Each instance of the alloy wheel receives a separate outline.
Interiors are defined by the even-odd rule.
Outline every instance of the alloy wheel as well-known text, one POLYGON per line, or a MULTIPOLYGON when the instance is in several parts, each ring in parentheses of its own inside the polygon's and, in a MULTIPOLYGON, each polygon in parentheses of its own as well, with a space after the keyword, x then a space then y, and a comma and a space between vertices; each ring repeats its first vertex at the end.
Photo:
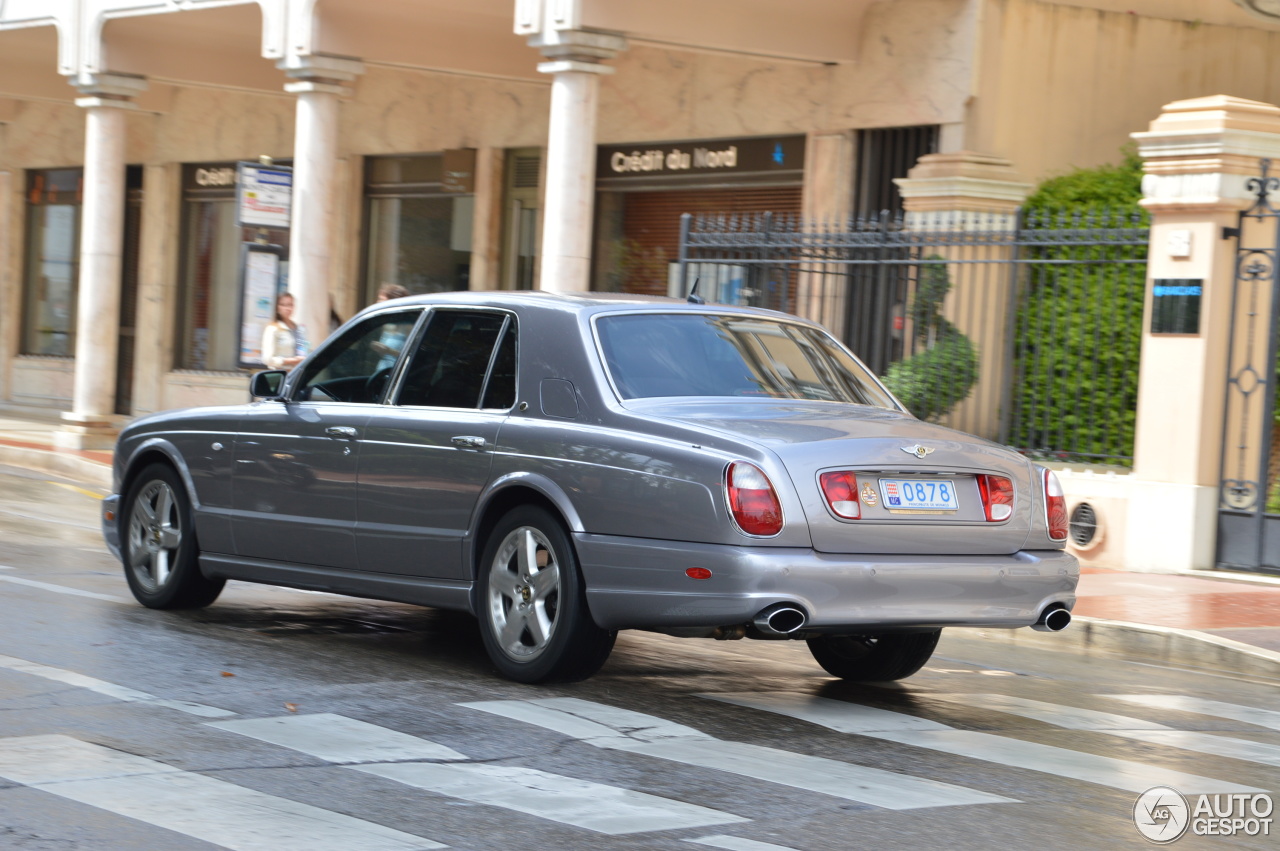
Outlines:
POLYGON ((556 628, 561 589, 560 563, 547 537, 534 526, 520 526, 509 533, 498 548, 490 568, 488 587, 488 608, 497 642, 505 654, 515 660, 528 661, 538 657, 546 648, 556 628))
POLYGON ((183 534, 181 516, 175 495, 169 484, 160 480, 154 480, 146 485, 137 495, 132 506, 128 532, 128 553, 129 565, 138 581, 148 590, 153 591, 165 587, 176 565, 183 534))

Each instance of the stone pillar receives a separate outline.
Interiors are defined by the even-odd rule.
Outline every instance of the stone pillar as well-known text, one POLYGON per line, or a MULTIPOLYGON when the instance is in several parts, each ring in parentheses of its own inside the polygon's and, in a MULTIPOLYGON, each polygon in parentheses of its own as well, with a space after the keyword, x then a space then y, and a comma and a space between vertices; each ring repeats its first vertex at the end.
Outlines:
POLYGON ((83 94, 75 103, 86 110, 86 140, 81 221, 81 242, 77 305, 75 360, 72 411, 62 413, 62 426, 55 436, 55 444, 61 448, 80 449, 109 448, 114 442, 116 376, 124 230, 127 128, 125 114, 135 106, 130 99, 147 88, 145 79, 131 75, 104 73, 79 75, 70 82, 83 94))
POLYGON ((624 38, 615 35, 566 29, 537 36, 529 39, 550 61, 539 64, 538 71, 553 75, 546 161, 546 187, 540 267, 540 289, 559 291, 583 291, 589 289, 594 197, 596 129, 599 77, 614 70, 600 63, 627 47, 624 38))
POLYGON ((284 85, 286 91, 297 95, 289 269, 289 290, 295 297, 297 322, 304 327, 308 341, 314 349, 328 334, 330 324, 337 196, 339 179, 338 142, 339 97, 350 94, 350 90, 341 84, 355 79, 364 69, 363 62, 351 58, 312 54, 282 59, 277 65, 295 81, 284 85))
POLYGON ((1235 271, 1235 240, 1223 238, 1222 227, 1236 227, 1239 213, 1255 200, 1245 183, 1259 174, 1259 157, 1280 158, 1280 110, 1272 105, 1221 96, 1168 103, 1147 132, 1132 133, 1144 160, 1143 203, 1152 217, 1147 277, 1203 280, 1198 334, 1151 334, 1152 295, 1149 286, 1144 315, 1133 472, 1127 513, 1125 565, 1129 570, 1171 571, 1214 567, 1227 367, 1235 271))
MULTIPOLYGON (((907 178, 894 179, 903 199, 907 226, 918 230, 1013 230, 1017 223, 1016 212, 1034 187, 1024 181, 1007 159, 969 151, 924 155, 909 172, 907 178)), ((1016 295, 1012 276, 1002 267, 992 270, 987 263, 966 264, 952 263, 947 266, 952 286, 946 305, 947 316, 974 344, 979 354, 979 376, 969 396, 954 407, 944 422, 953 427, 992 439, 999 438, 1001 412, 1010 406, 1011 339, 1008 318, 1016 295)), ((1003 261, 1011 256, 1011 248, 998 246, 942 247, 933 252, 953 260, 1003 261)))
MULTIPOLYGON (((476 160, 470 279, 470 290, 491 290, 500 288, 501 242, 504 187, 503 163, 504 149, 485 146, 478 149, 476 160)), ((518 222, 513 221, 511 227, 518 227, 518 222)))
MULTIPOLYGON (((811 132, 806 139, 802 216, 808 227, 843 228, 852 212, 855 177, 855 131, 811 132)), ((801 266, 798 285, 797 313, 822 324, 839 337, 844 337, 846 318, 847 277, 822 264, 801 266)))

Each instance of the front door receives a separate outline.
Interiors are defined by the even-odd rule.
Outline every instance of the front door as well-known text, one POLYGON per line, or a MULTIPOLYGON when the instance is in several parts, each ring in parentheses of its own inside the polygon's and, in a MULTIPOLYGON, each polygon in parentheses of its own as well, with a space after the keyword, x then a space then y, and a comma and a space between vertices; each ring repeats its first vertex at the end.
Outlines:
POLYGON ((516 325, 512 316, 500 311, 439 309, 434 312, 407 363, 395 403, 375 410, 365 429, 359 475, 359 512, 357 538, 361 568, 373 572, 465 580, 471 576, 461 557, 479 495, 489 480, 499 430, 515 400, 516 325))
POLYGON ((366 425, 388 389, 401 346, 421 313, 420 309, 379 312, 327 343, 300 367, 301 373, 290 377, 286 402, 261 402, 251 406, 242 421, 236 444, 233 483, 233 529, 237 553, 245 557, 355 570, 356 475, 366 425))

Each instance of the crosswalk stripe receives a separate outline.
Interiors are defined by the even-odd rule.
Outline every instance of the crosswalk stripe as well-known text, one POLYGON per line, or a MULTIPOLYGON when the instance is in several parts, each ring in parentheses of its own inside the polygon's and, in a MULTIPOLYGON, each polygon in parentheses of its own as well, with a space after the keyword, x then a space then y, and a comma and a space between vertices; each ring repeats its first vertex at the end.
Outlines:
POLYGON ((98 593, 65 586, 17 577, 9 576, 0 576, 0 581, 12 583, 54 592, 62 594, 125 604, 131 602, 123 597, 98 593))
POLYGON ((1274 730, 1280 730, 1280 711, 1270 710, 1183 695, 1102 694, 1098 696, 1154 708, 1166 709, 1230 719, 1274 730))
POLYGON ((467 760, 466 755, 431 741, 339 715, 320 714, 211 723, 207 725, 255 738, 437 794, 511 810, 557 822, 612 835, 747 822, 747 818, 653 795, 527 768, 492 765, 432 764, 413 760, 467 760))
POLYGON ((904 726, 900 713, 818 697, 798 692, 776 692, 768 694, 742 693, 705 694, 700 696, 800 719, 840 732, 860 735, 1021 769, 1046 773, 1139 793, 1158 785, 1167 785, 1185 792, 1208 793, 1257 793, 1265 790, 1142 763, 1108 757, 982 732, 955 729, 938 724, 943 728, 915 729, 904 726))
POLYGON ((731 851, 797 851, 790 847, 727 835, 712 835, 708 836, 683 840, 688 843, 699 844, 731 851))
POLYGON ((972 789, 883 770, 751 744, 720 740, 700 731, 640 713, 573 698, 556 698, 528 701, 481 701, 460 705, 542 727, 576 738, 592 746, 651 756, 683 764, 707 768, 895 810, 940 806, 1017 802, 1011 799, 972 789))
POLYGON ((332 763, 364 763, 412 760, 467 760, 466 755, 432 741, 335 714, 322 713, 220 722, 210 722, 209 726, 229 731, 311 755, 332 763))
POLYGON ((140 702, 172 709, 207 718, 233 717, 235 712, 193 702, 160 698, 154 695, 71 671, 0 654, 0 667, 85 689, 125 702, 140 702))
POLYGON ((929 697, 1029 718, 1071 730, 1096 731, 1119 737, 1217 756, 1222 756, 1267 765, 1280 766, 1280 746, 1204 732, 1176 730, 1149 720, 998 694, 934 694, 929 697))
POLYGON ((745 822, 750 819, 715 810, 617 787, 515 766, 464 764, 395 763, 351 766, 357 770, 446 796, 502 808, 610 835, 617 835, 745 822))
POLYGON ((62 735, 0 739, 0 777, 68 799, 237 851, 408 851, 444 848, 444 845, 356 818, 274 796, 62 735))

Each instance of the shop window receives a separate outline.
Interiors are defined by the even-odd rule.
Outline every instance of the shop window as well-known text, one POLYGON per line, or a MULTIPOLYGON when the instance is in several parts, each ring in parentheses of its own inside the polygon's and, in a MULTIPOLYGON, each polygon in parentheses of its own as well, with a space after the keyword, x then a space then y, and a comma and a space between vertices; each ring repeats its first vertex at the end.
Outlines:
POLYGON ((411 294, 443 292, 469 289, 474 195, 444 191, 442 155, 421 155, 367 158, 365 178, 366 213, 364 278, 365 302, 371 302, 382 285, 397 284, 408 289, 411 294))
POLYGON ((74 356, 83 173, 81 168, 28 172, 26 254, 24 268, 24 320, 21 351, 25 354, 61 356, 74 356))
MULTIPOLYGON (((183 369, 233 371, 238 368, 241 337, 240 329, 242 244, 259 240, 288 249, 288 230, 241 228, 237 223, 235 196, 235 163, 184 165, 181 254, 180 263, 180 302, 175 367, 183 369)), ((280 290, 287 287, 287 261, 281 264, 280 290)))
POLYGON ((504 242, 502 258, 502 286, 506 289, 530 290, 534 288, 538 250, 539 188, 542 162, 540 149, 534 148, 507 151, 505 167, 504 208, 504 242))

